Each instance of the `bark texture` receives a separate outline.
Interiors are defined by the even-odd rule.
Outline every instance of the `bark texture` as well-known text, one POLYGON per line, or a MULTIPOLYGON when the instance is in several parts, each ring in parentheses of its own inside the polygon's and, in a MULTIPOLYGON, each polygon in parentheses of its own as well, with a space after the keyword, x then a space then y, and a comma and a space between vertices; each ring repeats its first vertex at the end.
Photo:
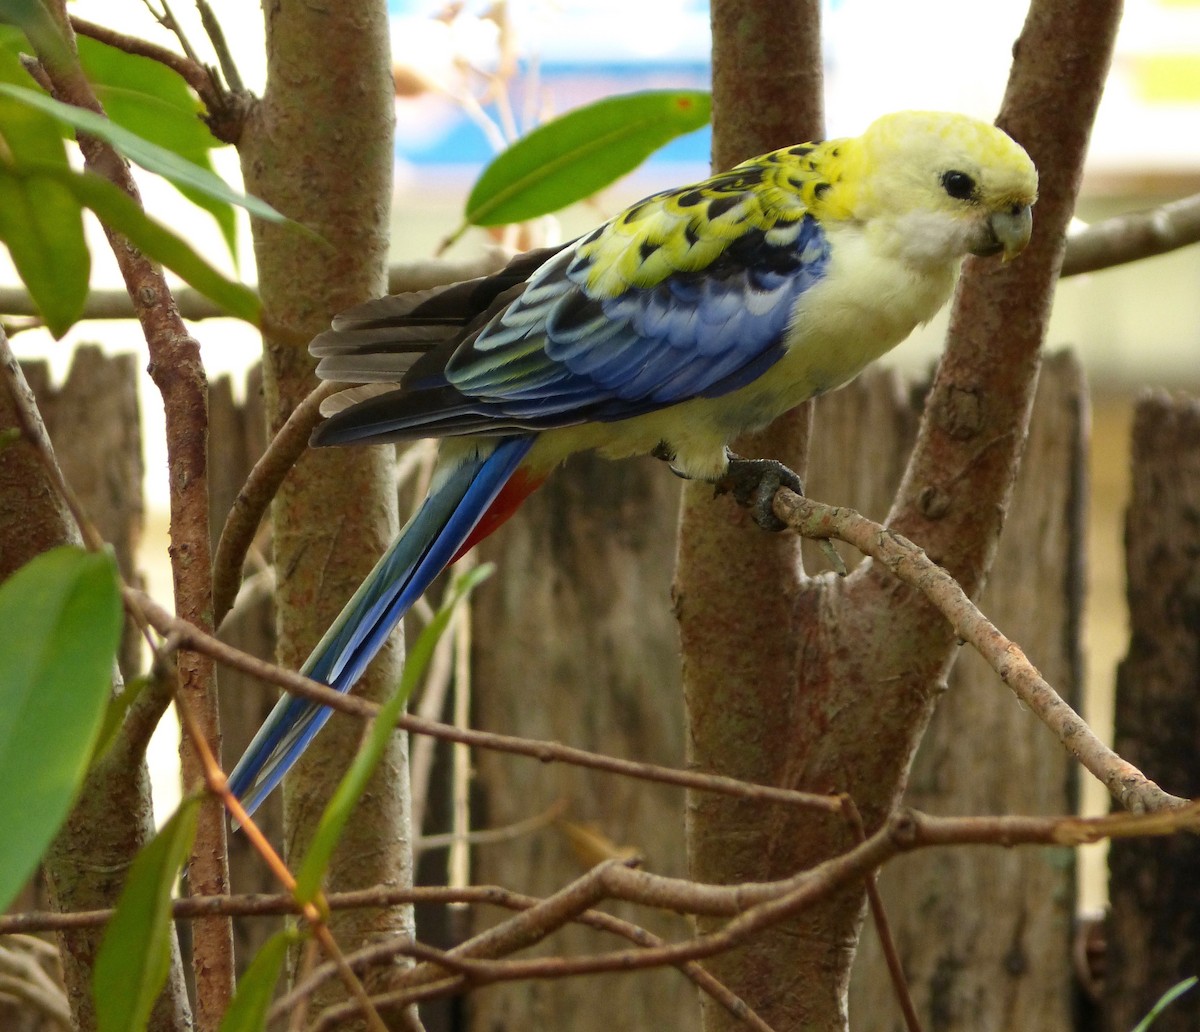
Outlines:
MULTIPOLYGON (((380 0, 357 0, 331 5, 282 0, 264 7, 268 61, 267 91, 248 119, 239 147, 246 187, 318 235, 305 234, 292 225, 254 224, 255 249, 264 314, 264 382, 268 427, 273 432, 315 384, 307 343, 338 311, 384 292, 392 169, 393 101, 385 4, 380 0)), ((296 466, 276 497, 273 514, 279 661, 293 669, 300 665, 397 531, 392 448, 309 451, 296 466)), ((332 890, 410 883, 406 742, 398 734, 341 841, 327 885, 332 890)), ((285 783, 285 854, 293 860, 302 856, 329 794, 357 747, 362 726, 335 716, 285 783)), ((360 911, 335 915, 333 929, 347 952, 380 935, 411 932, 408 910, 360 911)), ((356 689, 377 700, 390 692, 399 673, 400 649, 385 649, 356 689)))
MULTIPOLYGON (((1132 494, 1126 522, 1127 576, 1131 631, 1130 649, 1118 669, 1114 744, 1120 753, 1173 792, 1194 798, 1200 791, 1195 759, 1200 742, 1200 523, 1200 401, 1156 393, 1143 398, 1136 408, 1132 444, 1132 494)), ((1168 988, 1200 969, 1200 845, 1194 835, 1179 835, 1161 841, 1137 840, 1113 842, 1109 854, 1111 911, 1108 919, 1104 1027, 1112 1032, 1134 1027, 1168 988)), ((1200 996, 1194 988, 1155 1019, 1154 1032, 1182 1032, 1200 1026, 1200 996)))
MULTIPOLYGON (((882 570, 866 563, 845 580, 801 580, 794 560, 782 555, 772 563, 750 531, 740 539, 728 529, 747 520, 728 506, 704 510, 686 499, 678 578, 691 759, 705 769, 799 789, 847 792, 854 798, 870 831, 878 827, 905 789, 909 766, 956 654, 952 635, 939 614, 882 570)), ((1041 340, 1094 112, 1108 66, 1121 4, 1035 0, 1020 39, 1000 121, 1029 151, 1043 174, 1033 242, 1021 260, 1001 269, 978 262, 970 265, 959 288, 950 339, 890 521, 977 595, 991 564, 1026 433, 1041 340)), ((853 886, 711 967, 774 1027, 839 1032, 847 1027, 847 986, 863 908, 862 890, 853 886)), ((692 869, 696 877, 728 883, 786 876, 847 848, 854 836, 842 820, 780 814, 725 801, 695 799, 689 811, 692 869)), ((714 108, 742 98, 714 77, 714 108)), ((707 1030, 733 1028, 732 1019, 707 1007, 707 1030)), ((779 105, 796 99, 776 85, 779 105)), ((723 27, 714 10, 714 33, 723 27)))
MULTIPOLYGON (((63 469, 89 515, 114 546, 123 575, 133 578, 132 553, 142 526, 142 475, 135 363, 131 356, 104 358, 96 348, 79 349, 65 384, 52 387, 45 365, 32 365, 29 377, 63 469)), ((103 761, 91 770, 73 810, 43 859, 43 871, 53 907, 64 912, 114 907, 131 860, 155 833, 149 786, 141 744, 121 735, 103 761)), ((0 453, 0 581, 39 553, 58 545, 80 543, 79 531, 30 445, 19 441, 0 453)), ((74 1027, 85 1032, 97 1027, 90 978, 104 928, 64 931, 59 937, 65 983, 74 1027)), ((177 1032, 192 1026, 178 945, 173 938, 171 975, 150 1020, 152 1032, 177 1032)), ((17 426, 8 391, 0 389, 0 427, 17 426)), ((137 661, 131 649, 124 660, 137 661)))

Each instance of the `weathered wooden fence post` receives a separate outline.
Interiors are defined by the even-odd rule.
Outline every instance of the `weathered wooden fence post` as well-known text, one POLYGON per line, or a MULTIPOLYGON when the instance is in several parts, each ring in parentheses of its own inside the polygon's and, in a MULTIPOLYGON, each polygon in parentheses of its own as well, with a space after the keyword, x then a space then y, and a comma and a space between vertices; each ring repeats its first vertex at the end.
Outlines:
MULTIPOLYGON (((1141 399, 1135 411, 1132 441, 1132 494, 1126 522, 1127 586, 1131 625, 1130 647, 1117 675, 1115 747, 1125 757, 1176 795, 1200 795, 1200 538, 1200 400, 1154 392, 1141 399)), ((1118 840, 1109 851, 1110 909, 1107 933, 1105 1027, 1111 1032, 1129 1032, 1163 993, 1185 977, 1200 973, 1200 842, 1195 835, 1177 835, 1166 839, 1118 840)), ((1193 988, 1156 1019, 1153 1032, 1191 1032, 1200 1026, 1200 992, 1193 988)))

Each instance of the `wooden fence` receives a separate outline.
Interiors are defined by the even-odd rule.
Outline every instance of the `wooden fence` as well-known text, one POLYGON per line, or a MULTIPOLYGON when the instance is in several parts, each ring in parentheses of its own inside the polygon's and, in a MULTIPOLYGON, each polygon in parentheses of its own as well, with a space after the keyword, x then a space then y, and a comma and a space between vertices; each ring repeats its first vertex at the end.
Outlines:
MULTIPOLYGON (((682 764, 684 755, 676 638, 670 600, 678 494, 660 463, 609 464, 584 458, 550 481, 491 548, 502 572, 482 589, 475 611, 474 711, 481 726, 667 764, 682 764), (546 622, 571 625, 578 636, 545 635, 546 622)), ((882 872, 882 891, 913 994, 927 1031, 1127 1032, 1164 989, 1197 970, 1200 945, 1200 843, 1180 835, 1170 841, 1126 841, 1113 849, 1104 1005, 1087 1007, 1077 977, 1076 863, 1070 850, 943 849, 901 857, 882 872)), ((1200 404, 1158 393, 1140 402, 1134 430, 1134 490, 1127 530, 1132 643, 1117 680, 1118 749, 1176 794, 1196 794, 1200 713, 1200 404)), ((1081 690, 1080 627, 1084 593, 1087 403, 1081 373, 1071 358, 1049 358, 1041 379, 1028 450, 982 609, 1018 643, 1061 693, 1077 703, 1081 690)), ((502 826, 558 805, 566 822, 475 852, 473 878, 546 894, 581 872, 580 828, 640 851, 656 872, 684 875, 683 792, 484 752, 475 756, 479 825, 502 826)), ((940 814, 1060 814, 1075 808, 1077 772, 1057 743, 973 654, 963 652, 914 767, 906 800, 940 814)), ((84 348, 64 386, 54 388, 42 366, 27 367, 67 474, 130 574, 142 520, 133 363, 84 348)), ((466 1008, 430 1009, 428 1029, 556 1028, 576 1032, 699 1027, 693 987, 673 971, 494 987, 474 993, 466 1008)), ((884 516, 916 429, 920 394, 888 372, 875 372, 820 402, 808 483, 812 497, 853 506, 877 520, 884 516)), ((212 504, 216 529, 262 443, 258 382, 252 379, 246 405, 236 405, 228 381, 212 391, 212 504)), ((873 1032, 903 1030, 869 920, 851 988, 852 1026, 873 1032)), ((221 672, 226 760, 234 757, 272 703, 265 689, 221 672)), ((255 601, 243 604, 225 633, 233 643, 269 656, 272 627, 269 579, 255 601)), ((1155 1032, 1200 1028, 1200 992, 1160 1017, 1155 1032)), ((255 859, 238 855, 232 863, 235 892, 273 890, 255 859)), ((571 928, 547 948, 580 952, 612 947, 584 928, 571 928)), ((668 938, 689 934, 683 918, 629 914, 668 938)), ((0 1026, 26 1032, 39 1028, 0 995, 0 1026)), ((262 922, 239 923, 238 948, 250 951, 267 934, 262 922)), ((426 879, 439 879, 445 865, 433 855, 421 868, 426 879)), ((136 670, 136 642, 129 642, 122 664, 136 670)))

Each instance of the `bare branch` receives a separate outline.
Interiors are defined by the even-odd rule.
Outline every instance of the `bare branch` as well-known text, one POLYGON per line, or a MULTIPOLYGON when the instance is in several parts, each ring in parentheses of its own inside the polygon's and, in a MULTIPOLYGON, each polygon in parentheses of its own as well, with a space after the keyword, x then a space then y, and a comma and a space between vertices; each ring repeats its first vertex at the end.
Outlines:
MULTIPOLYGON (((903 851, 938 847, 976 845, 1009 848, 1019 845, 1077 846, 1115 838, 1156 837, 1200 830, 1200 799, 1176 809, 1140 814, 1116 813, 1088 819, 1071 815, 1040 817, 1005 816, 938 817, 911 810, 901 811, 891 819, 892 835, 903 851)), ((628 873, 606 879, 612 898, 656 907, 670 905, 659 885, 700 889, 692 895, 687 912, 732 916, 755 902, 774 898, 795 884, 795 879, 749 886, 709 886, 622 868, 628 873)), ((386 885, 327 895, 323 901, 330 910, 383 907, 406 903, 489 905, 517 910, 527 909, 540 901, 501 886, 484 885, 467 887, 423 886, 397 889, 386 885)), ((172 903, 174 919, 187 920, 216 916, 273 916, 305 912, 289 893, 184 897, 172 903)), ((113 916, 112 908, 66 913, 37 911, 0 915, 0 937, 101 926, 113 916)), ((392 947, 385 942, 346 956, 347 962, 355 968, 391 955, 392 947)), ((616 918, 599 911, 584 911, 579 920, 601 929, 616 918)))
POLYGON ((1167 793, 1101 741, 1084 721, 1040 675, 1018 646, 993 626, 971 601, 956 581, 912 542, 847 508, 826 506, 782 489, 775 495, 774 510, 779 517, 807 538, 840 538, 881 563, 897 577, 922 592, 938 608, 962 641, 970 642, 1017 696, 1058 736, 1064 747, 1104 784, 1119 804, 1134 812, 1147 812, 1182 805, 1185 801, 1167 793))
MULTIPOLYGON (((494 960, 496 948, 526 946, 530 936, 543 937, 561 925, 545 925, 564 916, 585 900, 613 898, 663 906, 657 894, 641 891, 645 884, 677 882, 632 870, 613 861, 603 863, 535 908, 443 954, 404 941, 391 944, 398 955, 419 955, 428 961, 394 975, 394 990, 375 999, 380 1010, 458 992, 472 984, 534 978, 550 978, 647 968, 713 956, 743 943, 752 936, 873 871, 900 852, 940 845, 992 844, 1011 847, 1018 844, 1075 845, 1105 837, 1170 834, 1200 829, 1200 802, 1191 802, 1183 808, 1151 814, 1119 814, 1096 818, 985 817, 938 818, 911 811, 896 812, 878 832, 852 850, 783 881, 739 886, 704 886, 688 882, 696 895, 723 894, 735 917, 718 931, 666 946, 583 957, 551 957, 526 960, 494 960), (454 978, 441 977, 436 968, 454 971, 454 978)), ((344 1007, 327 1010, 315 1024, 316 1029, 333 1028, 348 1015, 344 1007)))
MULTIPOLYGON (((865 880, 868 903, 892 983, 908 1032, 922 1032, 922 1026, 913 1001, 901 959, 894 940, 883 899, 878 887, 878 872, 874 872, 865 880)), ((854 828, 857 839, 860 843, 866 840, 865 826, 860 812, 851 797, 847 795, 844 799, 846 816, 854 828)), ((829 551, 836 555, 831 543, 825 538, 829 551)), ((844 567, 839 575, 845 576, 844 567)))
POLYGON ((1086 230, 1068 237, 1061 273, 1063 277, 1099 270, 1162 254, 1200 242, 1200 193, 1146 211, 1120 215, 1089 226, 1086 230))
MULTIPOLYGON (((132 319, 136 317, 134 306, 125 290, 94 290, 89 293, 81 316, 82 320, 132 319)), ((179 312, 183 318, 194 321, 228 316, 219 306, 189 287, 180 287, 174 294, 179 312)), ((11 316, 40 320, 40 314, 26 290, 19 287, 0 287, 0 313, 11 316)))
POLYGON ((203 27, 216 55, 223 75, 230 90, 235 93, 243 93, 245 89, 240 73, 230 51, 221 25, 207 0, 194 0, 203 27))
POLYGON ((323 400, 344 386, 326 381, 312 391, 304 401, 296 407, 255 464, 243 486, 234 500, 222 531, 213 560, 213 622, 219 625, 232 606, 241 582, 242 566, 262 520, 286 475, 306 448, 312 429, 320 421, 319 406, 323 400))
MULTIPOLYGON (((399 263, 390 267, 388 275, 388 291, 393 294, 414 291, 489 274, 501 268, 511 255, 505 248, 491 246, 464 260, 429 259, 399 263)), ((137 315, 127 292, 120 290, 92 290, 87 297, 81 320, 133 319, 137 315)), ((184 286, 172 291, 180 316, 190 321, 229 317, 227 312, 192 288, 184 286)), ((0 287, 0 314, 40 321, 40 313, 26 290, 21 287, 0 287)))
MULTIPOLYGON (((207 381, 197 341, 186 331, 161 270, 118 232, 104 228, 148 345, 151 375, 164 400, 168 464, 172 486, 170 497, 172 571, 177 607, 189 622, 206 627, 211 611, 210 556, 207 477, 207 381)), ((199 1025, 214 1028, 233 994, 232 931, 228 922, 212 921, 198 927, 194 945, 199 1025)), ((206 803, 201 809, 196 838, 189 864, 189 888, 196 893, 223 894, 229 888, 224 814, 218 806, 206 803)), ((38 54, 57 99, 101 115, 105 114, 80 66, 63 0, 46 5, 68 40, 67 48, 38 54)), ((213 664, 207 657, 191 654, 179 663, 179 696, 189 698, 208 742, 220 742, 213 664)), ((140 195, 128 165, 112 146, 99 138, 80 133, 77 137, 86 168, 106 178, 140 206, 140 195)), ((184 780, 200 781, 200 759, 188 743, 181 752, 184 780)))
MULTIPOLYGON (((840 797, 745 783, 737 779, 624 760, 556 743, 456 727, 404 714, 397 720, 397 727, 414 734, 424 734, 477 747, 528 756, 544 763, 561 762, 641 779, 764 802, 782 803, 833 813, 841 812, 840 797)), ((160 634, 178 634, 183 647, 208 655, 217 661, 275 685, 290 693, 364 719, 374 718, 380 707, 354 695, 342 694, 314 680, 239 651, 167 612, 145 593, 126 585, 123 590, 126 603, 140 607, 160 634)))
POLYGON ((138 37, 118 32, 108 27, 72 15, 70 20, 73 29, 78 34, 108 45, 132 55, 144 57, 163 65, 176 73, 202 98, 210 97, 214 93, 215 84, 203 65, 187 56, 179 54, 167 48, 138 37))

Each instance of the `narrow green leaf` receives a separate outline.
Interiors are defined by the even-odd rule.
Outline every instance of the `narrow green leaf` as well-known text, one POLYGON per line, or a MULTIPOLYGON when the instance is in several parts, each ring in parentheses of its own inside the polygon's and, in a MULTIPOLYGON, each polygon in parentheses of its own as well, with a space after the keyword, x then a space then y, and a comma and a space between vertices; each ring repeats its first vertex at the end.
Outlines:
POLYGON ((484 564, 455 579, 448 590, 438 611, 421 633, 408 653, 397 690, 381 708, 373 722, 367 740, 357 754, 326 807, 298 872, 294 897, 302 903, 311 902, 317 894, 334 849, 344 827, 395 731, 395 723, 428 664, 439 639, 445 631, 457 607, 479 583, 491 574, 493 565, 484 564))
POLYGON ((20 569, 0 587, 0 826, 7 830, 0 837, 0 911, 6 908, 26 881, 66 815, 82 781, 110 693, 123 616, 115 566, 111 556, 64 546, 44 553, 20 569))
MULTIPOLYGON (((29 164, 46 164, 68 169, 66 150, 56 122, 46 115, 8 97, 0 96, 0 233, 0 241, 7 246, 13 264, 51 332, 60 337, 81 314, 87 294, 90 263, 80 206, 70 193, 49 179, 16 178, 20 170, 29 164)), ((27 80, 15 50, 16 40, 24 41, 24 35, 5 26, 0 32, 0 81, 27 80)))
POLYGON ((116 739, 130 708, 150 682, 150 677, 134 677, 123 685, 123 689, 119 695, 109 700, 88 766, 94 766, 104 755, 116 739))
POLYGON ((30 41, 32 49, 45 59, 59 62, 70 61, 69 49, 59 29, 42 0, 5 0, 0 5, 0 22, 17 26, 30 41))
POLYGON ((77 37, 80 63, 110 119, 120 125, 194 162, 199 162, 211 149, 225 145, 213 136, 202 119, 203 106, 178 74, 160 63, 138 55, 131 54, 87 37, 77 37))
POLYGON ((1194 986, 1199 979, 1195 976, 1191 976, 1181 981, 1166 991, 1154 1005, 1149 1013, 1138 1023, 1132 1032, 1147 1032, 1155 1021, 1171 1004, 1194 986))
POLYGON ((84 235, 80 203, 71 192, 49 177, 37 175, 14 175, 11 169, 0 162, 0 240, 6 245, 17 272, 53 335, 60 338, 82 314, 88 291, 90 256, 84 235))
MULTIPOLYGON (((114 122, 170 150, 181 157, 215 174, 210 151, 226 145, 214 137, 202 118, 203 106, 180 76, 159 62, 123 51, 87 37, 78 37, 80 63, 109 118, 114 122)), ((233 205, 187 186, 178 189, 190 201, 210 213, 218 224, 231 254, 236 260, 237 222, 233 205)))
POLYGON ((303 938, 296 929, 286 929, 274 934, 264 943, 238 982, 237 991, 219 1027, 219 1032, 262 1032, 282 965, 291 946, 303 938))
POLYGON ((548 213, 589 196, 637 166, 654 151, 677 136, 698 129, 710 120, 711 96, 704 91, 648 91, 609 98, 578 108, 531 131, 495 158, 480 175, 467 201, 465 223, 486 226, 519 222, 548 213))
POLYGON ((110 182, 93 174, 53 168, 37 168, 37 174, 50 177, 66 186, 77 200, 90 209, 110 227, 120 232, 149 257, 165 266, 204 295, 223 307, 231 315, 256 324, 260 314, 259 298, 249 287, 228 279, 204 260, 186 241, 147 215, 142 209, 110 182))
POLYGON ((150 843, 142 849, 130 867, 115 913, 109 922, 96 958, 92 980, 98 1032, 143 1032, 156 999, 169 973, 171 957, 170 938, 172 923, 171 895, 177 876, 190 851, 194 837, 200 797, 187 798, 150 843))
POLYGON ((0 83, 0 94, 4 94, 67 123, 77 129, 109 142, 128 158, 149 171, 157 173, 178 186, 186 186, 228 203, 243 207, 260 218, 280 222, 288 220, 265 202, 253 196, 236 192, 215 174, 96 113, 62 103, 37 91, 11 84, 0 83))

